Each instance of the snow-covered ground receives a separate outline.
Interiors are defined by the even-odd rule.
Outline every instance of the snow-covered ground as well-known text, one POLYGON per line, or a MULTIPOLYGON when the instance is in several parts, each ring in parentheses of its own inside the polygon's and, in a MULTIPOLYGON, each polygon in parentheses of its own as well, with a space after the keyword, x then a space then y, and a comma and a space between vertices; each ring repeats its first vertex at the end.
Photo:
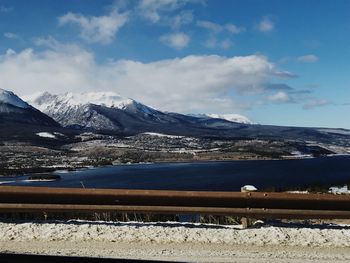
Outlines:
POLYGON ((317 130, 322 132, 329 133, 333 133, 345 135, 350 135, 350 130, 344 129, 334 129, 328 128, 326 129, 319 129, 317 130))
POLYGON ((329 189, 329 193, 338 194, 350 194, 350 188, 349 190, 347 185, 345 185, 341 187, 330 187, 329 189))
POLYGON ((147 132, 143 133, 143 134, 151 136, 161 137, 172 138, 181 138, 185 137, 183 136, 170 135, 166 134, 151 132, 147 132))
POLYGON ((266 225, 256 228, 242 229, 238 226, 231 226, 185 223, 145 223, 131 222, 127 223, 105 222, 69 221, 67 222, 60 222, 0 223, 0 250, 10 252, 23 252, 51 254, 83 255, 94 256, 133 258, 142 258, 212 262, 230 262, 234 259, 240 262, 282 262, 325 262, 329 261, 346 262, 350 259, 350 225, 318 225, 312 226, 292 224, 282 225, 266 225))

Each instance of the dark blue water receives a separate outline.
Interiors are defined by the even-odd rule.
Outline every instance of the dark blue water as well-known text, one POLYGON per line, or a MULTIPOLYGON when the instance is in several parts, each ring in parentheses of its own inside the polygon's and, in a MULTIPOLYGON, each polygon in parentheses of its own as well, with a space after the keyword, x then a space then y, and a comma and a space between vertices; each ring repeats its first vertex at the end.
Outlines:
POLYGON ((273 187, 277 188, 292 187, 307 187, 311 185, 315 185, 332 186, 350 182, 350 156, 336 156, 334 157, 325 157, 312 159, 294 160, 238 161, 187 163, 140 164, 134 165, 123 165, 83 170, 66 173, 55 173, 60 175, 62 179, 54 182, 24 182, 25 176, 14 178, 2 178, 0 181, 9 181, 18 180, 15 182, 3 185, 15 185, 65 187, 92 188, 114 188, 147 189, 188 190, 231 191, 239 191, 241 186, 251 184, 262 190, 273 187))

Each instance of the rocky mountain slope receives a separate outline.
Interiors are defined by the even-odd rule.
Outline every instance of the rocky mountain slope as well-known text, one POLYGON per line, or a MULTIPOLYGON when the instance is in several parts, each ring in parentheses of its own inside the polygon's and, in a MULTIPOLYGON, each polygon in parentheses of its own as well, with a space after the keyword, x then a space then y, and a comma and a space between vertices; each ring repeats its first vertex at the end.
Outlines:
POLYGON ((1 125, 9 124, 12 123, 36 125, 42 126, 55 127, 60 127, 60 124, 59 124, 51 118, 36 109, 25 102, 12 92, 0 89, 0 121, 1 125))
POLYGON ((0 145, 10 143, 28 143, 32 145, 55 147, 59 147, 64 144, 76 141, 74 137, 78 132, 63 127, 53 119, 24 101, 12 92, 0 89, 0 145), (55 137, 55 140, 46 136, 41 136, 44 134, 50 134, 55 137))
POLYGON ((91 131, 108 132, 112 132, 127 135, 131 135, 146 132, 157 132, 187 135, 198 135, 206 133, 202 129, 233 128, 237 127, 237 123, 217 118, 214 119, 206 117, 195 117, 172 113, 168 113, 157 110, 131 99, 125 99, 113 92, 92 92, 77 94, 67 93, 59 95, 53 95, 46 92, 35 97, 31 98, 29 102, 40 110, 54 119, 65 127, 91 131))

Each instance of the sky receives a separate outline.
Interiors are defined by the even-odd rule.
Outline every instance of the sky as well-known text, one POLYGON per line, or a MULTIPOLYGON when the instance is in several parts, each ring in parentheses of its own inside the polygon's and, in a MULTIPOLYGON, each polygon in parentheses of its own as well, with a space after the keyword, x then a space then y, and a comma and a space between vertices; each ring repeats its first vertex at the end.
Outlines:
POLYGON ((119 0, 59 0, 0 0, 0 88, 13 91, 20 96, 28 96, 45 91, 56 94, 68 92, 111 91, 161 110, 184 113, 241 114, 259 124, 350 128, 350 0, 295 0, 291 1, 269 0, 119 0))

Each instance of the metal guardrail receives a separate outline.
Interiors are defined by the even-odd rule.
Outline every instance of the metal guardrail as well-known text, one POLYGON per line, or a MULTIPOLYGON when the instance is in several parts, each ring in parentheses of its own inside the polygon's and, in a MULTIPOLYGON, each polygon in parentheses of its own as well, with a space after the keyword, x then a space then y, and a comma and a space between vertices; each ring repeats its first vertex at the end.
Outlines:
POLYGON ((231 215, 259 218, 285 218, 306 219, 310 218, 335 219, 350 219, 350 195, 314 194, 277 193, 263 192, 217 192, 183 191, 145 190, 111 189, 86 189, 64 188, 29 187, 0 186, 0 212, 113 212, 128 212, 162 214, 192 214, 231 215))

